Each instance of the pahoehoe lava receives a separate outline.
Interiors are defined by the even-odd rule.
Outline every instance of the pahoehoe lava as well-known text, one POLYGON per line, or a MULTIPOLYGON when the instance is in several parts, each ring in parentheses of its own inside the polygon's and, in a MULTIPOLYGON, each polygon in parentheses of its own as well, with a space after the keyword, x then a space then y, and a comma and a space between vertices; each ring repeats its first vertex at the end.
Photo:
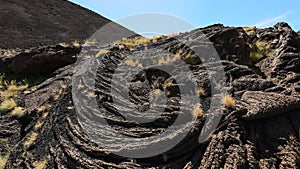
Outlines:
MULTIPOLYGON (((25 116, 19 119, 8 116, 0 116, 0 137, 7 139, 13 147, 5 168, 33 168, 39 164, 44 163, 47 168, 194 168, 298 168, 300 164, 300 122, 300 36, 292 30, 287 23, 278 23, 274 27, 265 29, 256 29, 250 33, 240 27, 227 27, 220 24, 198 29, 171 37, 162 37, 158 40, 132 47, 113 45, 104 48, 109 51, 101 55, 102 61, 95 73, 95 93, 89 93, 89 88, 85 84, 89 81, 88 77, 82 77, 79 82, 81 86, 73 86, 72 79, 75 67, 75 61, 69 58, 78 56, 80 51, 77 47, 49 46, 50 50, 41 50, 41 56, 56 56, 55 52, 60 53, 60 59, 65 58, 66 62, 59 68, 55 67, 47 72, 53 72, 50 78, 41 83, 30 88, 30 93, 19 93, 16 99, 17 105, 24 107, 27 111, 25 116), (117 111, 111 99, 110 90, 112 74, 117 65, 136 52, 142 57, 148 57, 153 51, 164 50, 176 55, 176 51, 187 47, 175 39, 182 39, 187 42, 199 38, 200 32, 205 33, 216 49, 220 57, 220 61, 208 60, 204 64, 200 60, 184 57, 192 50, 203 44, 191 43, 189 48, 180 53, 180 59, 185 60, 197 80, 198 85, 204 89, 206 94, 199 95, 204 115, 197 118, 187 136, 177 145, 163 154, 147 158, 132 159, 116 155, 92 141, 82 128, 77 119, 72 92, 75 89, 82 93, 83 102, 88 105, 88 101, 91 97, 96 99, 100 113, 113 129, 127 136, 138 138, 143 138, 159 134, 170 127, 180 112, 179 107, 181 102, 180 93, 175 80, 173 86, 163 87, 164 83, 173 78, 164 72, 146 71, 135 76, 131 82, 130 101, 138 105, 142 112, 147 109, 147 104, 150 99, 150 93, 155 86, 165 92, 167 97, 167 105, 160 117, 153 122, 141 124, 127 119, 117 111), (205 143, 198 143, 198 138, 208 114, 215 112, 207 112, 212 96, 210 92, 212 88, 218 88, 218 83, 214 83, 209 79, 206 68, 210 67, 214 74, 220 69, 219 64, 224 69, 226 77, 223 82, 227 93, 233 96, 235 101, 235 107, 224 106, 221 122, 205 143), (255 51, 252 45, 259 42, 269 43, 269 48, 273 51, 271 56, 263 56, 255 60, 250 57, 255 51), (41 127, 36 127, 36 123, 42 123, 41 127), (44 109, 39 108, 44 105, 44 109)), ((0 64, 17 64, 19 56, 34 56, 35 48, 28 51, 22 51, 8 59, 3 57, 0 64), (32 51, 33 55, 27 55, 32 51)), ((23 70, 42 71, 43 67, 34 67, 34 57, 30 57, 33 65, 23 70)), ((103 47, 98 47, 91 44, 86 44, 90 49, 103 50, 103 47)), ((45 65, 57 62, 57 59, 48 59, 45 65)), ((129 104, 128 100, 118 98, 123 105, 129 104)), ((118 148, 126 145, 110 142, 118 148)), ((104 129, 99 129, 98 132, 109 132, 104 129)), ((10 65, 5 69, 14 69, 10 65)), ((187 126, 183 126, 178 131, 183 130, 187 126)), ((171 136, 160 139, 168 140, 171 136)), ((90 107, 84 107, 89 111, 90 107)), ((177 66, 174 70, 181 68, 177 66)))

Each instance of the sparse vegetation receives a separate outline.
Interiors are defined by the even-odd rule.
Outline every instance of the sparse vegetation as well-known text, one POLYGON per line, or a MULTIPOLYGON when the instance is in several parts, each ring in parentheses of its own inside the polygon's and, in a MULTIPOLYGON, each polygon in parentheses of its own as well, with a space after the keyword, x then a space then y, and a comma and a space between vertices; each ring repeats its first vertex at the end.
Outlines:
POLYGON ((164 85, 163 83, 163 88, 166 89, 172 86, 173 86, 173 80, 172 79, 170 80, 165 81, 164 85))
POLYGON ((110 53, 112 51, 108 50, 100 50, 95 56, 96 58, 110 53))
POLYGON ((203 87, 199 87, 196 89, 196 93, 200 95, 204 96, 206 93, 205 89, 201 88, 203 87))
POLYGON ((72 45, 75 47, 80 47, 81 46, 79 42, 78 41, 74 41, 72 45))
POLYGON ((142 67, 142 64, 138 61, 140 60, 130 59, 132 58, 125 60, 125 64, 126 64, 131 67, 142 67))
POLYGON ((1 148, 0 155, 0 169, 4 169, 10 154, 12 150, 12 149, 11 145, 10 147, 8 143, 9 139, 0 139, 0 144, 2 149, 3 148, 2 150, 1 148))
POLYGON ((3 101, 0 105, 0 111, 2 112, 6 112, 13 109, 17 106, 14 100, 12 99, 7 99, 3 101))
POLYGON ((161 94, 161 90, 159 89, 155 89, 154 92, 156 97, 159 97, 161 94))
POLYGON ((6 80, 4 76, 2 76, 4 75, 0 76, 0 112, 10 112, 10 115, 17 118, 21 117, 25 114, 26 110, 24 108, 17 106, 17 105, 13 98, 16 96, 19 91, 23 91, 24 90, 28 87, 28 83, 24 82, 18 84, 15 80, 10 81, 6 80))
POLYGON ((275 51, 271 49, 269 43, 266 41, 258 41, 253 44, 250 44, 251 51, 250 54, 250 60, 254 63, 261 59, 261 58, 265 57, 269 57, 273 55, 274 55, 275 51))
POLYGON ((53 98, 55 101, 58 100, 63 93, 64 89, 62 88, 60 89, 59 90, 57 94, 53 96, 53 98))
POLYGON ((35 169, 42 169, 46 168, 46 167, 48 163, 48 161, 46 157, 44 157, 43 160, 39 161, 35 161, 33 164, 35 169))
POLYGON ((61 45, 59 46, 66 47, 64 48, 71 46, 69 44, 62 42, 58 44, 61 45))
POLYGON ((124 38, 120 41, 115 42, 115 45, 118 45, 120 49, 120 47, 121 45, 123 49, 125 47, 123 46, 134 47, 142 45, 146 45, 151 42, 155 43, 162 39, 163 39, 164 36, 160 35, 161 36, 155 36, 151 38, 142 37, 128 38, 124 38))
POLYGON ((203 116, 203 112, 202 108, 200 104, 197 104, 194 108, 193 112, 192 112, 194 116, 198 118, 203 116))
POLYGON ((5 167, 5 165, 8 159, 8 157, 4 156, 0 156, 0 169, 4 169, 5 167))
POLYGON ((90 98, 95 98, 96 96, 94 92, 86 92, 86 95, 90 98))
POLYGON ((17 53, 19 52, 14 49, 0 49, 0 57, 2 55, 6 57, 11 57, 17 55, 15 54, 19 54, 17 53))
POLYGON ((179 49, 181 50, 177 50, 175 56, 173 60, 175 61, 180 60, 180 57, 183 52, 183 49, 179 49))
POLYGON ((16 108, 15 106, 13 110, 10 114, 11 116, 19 118, 23 116, 24 116, 24 115, 27 110, 21 107, 17 106, 16 108))
POLYGON ((179 33, 171 33, 167 35, 169 36, 167 37, 172 38, 179 35, 179 33))
POLYGON ((235 107, 235 101, 233 97, 231 95, 227 94, 223 97, 223 100, 224 104, 228 107, 235 107))
POLYGON ((153 39, 142 37, 137 37, 133 38, 124 38, 120 41, 115 42, 116 45, 124 45, 130 47, 134 47, 142 45, 144 45, 151 42, 152 40, 153 39))
POLYGON ((30 134, 30 137, 29 135, 24 143, 24 145, 27 149, 28 148, 36 141, 38 134, 39 133, 33 132, 30 134))
POLYGON ((84 44, 87 45, 92 45, 96 44, 96 41, 86 40, 85 40, 84 44))
POLYGON ((256 31, 256 26, 253 26, 249 27, 244 27, 243 29, 246 33, 248 35, 254 34, 256 31))
POLYGON ((44 112, 42 116, 43 120, 44 119, 47 117, 49 113, 48 112, 44 112))
POLYGON ((34 129, 38 130, 36 129, 39 129, 43 124, 43 122, 39 121, 35 124, 34 129))

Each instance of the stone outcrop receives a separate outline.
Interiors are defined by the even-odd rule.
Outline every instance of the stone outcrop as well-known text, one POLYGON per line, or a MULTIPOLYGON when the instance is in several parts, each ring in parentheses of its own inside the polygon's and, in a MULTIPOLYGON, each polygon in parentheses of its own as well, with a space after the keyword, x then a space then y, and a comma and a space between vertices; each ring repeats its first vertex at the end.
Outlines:
MULTIPOLYGON (((300 76, 299 65, 300 37, 285 23, 279 23, 272 28, 264 29, 257 29, 251 34, 245 32, 243 28, 226 27, 219 24, 181 34, 176 37, 163 37, 155 41, 149 41, 145 44, 132 47, 113 45, 107 48, 108 52, 103 52, 101 56, 101 63, 91 62, 97 66, 95 71, 93 66, 82 66, 88 71, 93 72, 88 76, 82 75, 78 70, 78 65, 74 64, 73 56, 81 59, 77 48, 48 47, 56 53, 60 53, 58 61, 55 54, 39 55, 39 49, 36 54, 27 55, 29 60, 24 58, 24 62, 30 62, 28 70, 37 71, 42 68, 34 67, 34 59, 50 58, 44 65, 60 62, 61 69, 51 69, 52 77, 28 90, 33 92, 25 93, 20 93, 16 99, 17 104, 27 109, 26 115, 19 119, 15 119, 8 116, 1 116, 0 136, 9 140, 13 147, 5 168, 33 168, 38 164, 44 164, 48 168, 198 168, 298 168, 300 159, 300 76), (141 66, 146 70, 134 76, 131 82, 130 94, 131 100, 127 100, 121 95, 114 98, 122 105, 117 108, 113 101, 110 92, 112 77, 118 65, 122 63, 126 58, 137 56, 142 59, 146 58, 157 59, 155 52, 161 53, 160 50, 176 55, 190 65, 190 69, 198 84, 204 89, 204 93, 198 92, 204 115, 199 116, 193 125, 183 124, 176 132, 153 141, 130 147, 122 143, 106 142, 110 146, 138 149, 171 139, 183 132, 185 128, 190 127, 190 131, 182 141, 170 150, 162 154, 146 158, 128 158, 116 155, 107 149, 100 146, 85 132, 78 120, 73 92, 77 91, 81 99, 81 103, 89 106, 83 108, 88 112, 94 112, 93 107, 89 104, 91 99, 96 99, 100 110, 98 115, 104 118, 113 129, 124 135, 137 138, 145 138, 161 133, 173 124, 180 111, 180 104, 185 105, 191 104, 190 100, 182 100, 181 92, 175 80, 173 85, 163 86, 172 77, 166 73, 135 62, 128 62, 128 65, 141 66), (207 118, 217 113, 210 109, 210 103, 214 95, 212 89, 220 91, 224 90, 234 98, 235 106, 221 106, 222 112, 221 122, 204 143, 199 143, 198 139, 207 118), (150 100, 150 92, 156 89, 166 92, 167 106, 162 114, 154 121, 147 123, 139 123, 122 116, 117 109, 125 109, 132 103, 138 105, 137 113, 131 116, 137 117, 144 113, 148 118, 153 118, 162 105, 154 106, 154 114, 144 112, 150 100), (205 55, 206 62, 192 57, 186 58, 187 54, 194 50, 201 48, 205 49, 205 44, 193 43, 195 39, 199 38, 200 31, 204 32, 215 47, 221 59, 215 60, 205 55), (272 52, 271 56, 263 56, 256 60, 249 59, 252 48, 250 44, 254 44, 259 41, 267 42, 272 52), (216 83, 210 79, 206 67, 210 70, 212 75, 216 75, 223 68, 225 77, 216 83), (95 78, 95 93, 89 93, 91 78, 95 78), (74 69, 76 76, 80 78, 77 84, 72 80, 74 69), (219 83, 225 85, 221 89, 219 83), (179 49, 184 49, 178 54, 179 49), (27 143, 32 140, 31 144, 27 143)), ((82 48, 83 53, 88 49, 98 50, 103 48, 96 46, 88 45, 82 48)), ((183 69, 182 65, 170 67, 176 73, 183 69)), ((15 56, 15 60, 8 63, 17 65, 18 58, 25 53, 21 53, 15 56)), ((12 70, 16 73, 23 72, 22 67, 17 66, 12 70)), ((104 134, 111 132, 104 128, 100 128, 96 130, 104 134)), ((90 58, 85 58, 81 63, 90 62, 90 58)), ((119 74, 124 78, 130 78, 128 74, 119 74)), ((175 77, 184 77, 185 73, 179 74, 175 77)), ((186 108, 187 113, 194 109, 186 108)), ((168 62, 166 58, 160 62, 168 62)), ((94 125, 91 121, 89 125, 94 125)))

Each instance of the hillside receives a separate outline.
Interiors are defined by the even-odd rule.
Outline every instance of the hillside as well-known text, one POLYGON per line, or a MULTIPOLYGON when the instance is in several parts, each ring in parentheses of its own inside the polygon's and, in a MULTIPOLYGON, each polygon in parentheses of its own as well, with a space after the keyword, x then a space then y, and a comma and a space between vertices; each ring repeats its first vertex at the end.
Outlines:
POLYGON ((68 43, 74 41, 82 41, 87 39, 101 27, 110 22, 109 20, 87 9, 66 0, 0 0, 0 44, 0 49, 12 49, 19 48, 26 49, 24 48, 50 45, 54 45, 63 42, 68 43))

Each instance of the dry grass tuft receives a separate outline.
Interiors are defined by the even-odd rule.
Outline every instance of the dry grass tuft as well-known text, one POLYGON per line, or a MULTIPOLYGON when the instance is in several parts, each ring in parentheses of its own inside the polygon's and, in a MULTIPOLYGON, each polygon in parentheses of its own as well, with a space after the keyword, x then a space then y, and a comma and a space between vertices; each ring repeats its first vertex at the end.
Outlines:
POLYGON ((253 26, 249 27, 244 27, 243 29, 246 33, 248 35, 254 34, 256 31, 256 26, 253 26))
POLYGON ((155 89, 154 92, 155 96, 158 97, 161 95, 161 90, 157 89, 155 89))
POLYGON ((231 95, 227 94, 226 94, 223 99, 224 104, 228 107, 234 107, 235 105, 235 101, 233 97, 231 95))
POLYGON ((59 43, 60 46, 65 47, 65 48, 71 46, 69 44, 65 43, 61 42, 63 43, 59 43))
POLYGON ((10 114, 11 116, 19 118, 25 115, 25 113, 27 110, 23 108, 18 106, 19 107, 15 107, 11 113, 10 111, 10 114))
POLYGON ((167 80, 163 85, 164 90, 165 89, 170 87, 173 86, 173 80, 171 79, 172 80, 167 80))
POLYGON ((81 46, 79 42, 78 41, 74 41, 72 45, 75 47, 80 47, 81 46))
POLYGON ((153 39, 142 37, 136 37, 134 38, 124 38, 120 41, 115 42, 115 45, 124 45, 130 47, 134 47, 142 45, 146 45, 146 44, 151 42, 152 40, 153 39))
POLYGON ((39 121, 35 124, 34 129, 38 130, 36 129, 39 129, 41 126, 42 128, 43 122, 39 121))
POLYGON ((249 44, 249 45, 251 49, 250 56, 249 56, 251 61, 254 62, 255 62, 264 57, 264 56, 269 57, 273 56, 275 53, 275 51, 271 49, 271 48, 270 44, 266 41, 257 41, 253 44, 249 44))
POLYGON ((203 116, 203 112, 202 108, 200 104, 197 104, 194 109, 192 113, 193 113, 194 116, 198 118, 198 117, 202 117, 203 116))
POLYGON ((199 87, 196 89, 196 93, 198 93, 200 95, 204 96, 206 93, 205 89, 201 88, 203 87, 199 87))
POLYGON ((8 100, 4 100, 0 105, 0 111, 7 111, 11 110, 17 106, 14 100, 12 99, 6 99, 8 100))
POLYGON ((97 43, 96 41, 89 40, 85 40, 84 45, 93 45, 97 43))
POLYGON ((176 61, 182 59, 180 58, 182 53, 183 53, 183 49, 181 49, 177 51, 173 60, 176 61))
POLYGON ((27 148, 31 146, 37 139, 38 133, 34 132, 32 133, 31 134, 26 140, 24 144, 25 147, 27 148))
POLYGON ((0 156, 0 169, 4 169, 7 161, 8 159, 8 157, 4 156, 0 156))
POLYGON ((48 161, 46 157, 44 157, 44 159, 40 161, 35 161, 33 164, 35 169, 45 169, 48 163, 48 161))
POLYGON ((97 58, 104 55, 108 54, 112 51, 108 50, 101 50, 94 56, 97 58))
POLYGON ((140 60, 128 59, 125 61, 125 65, 126 64, 131 67, 140 67, 140 69, 143 65, 138 61, 140 60))

